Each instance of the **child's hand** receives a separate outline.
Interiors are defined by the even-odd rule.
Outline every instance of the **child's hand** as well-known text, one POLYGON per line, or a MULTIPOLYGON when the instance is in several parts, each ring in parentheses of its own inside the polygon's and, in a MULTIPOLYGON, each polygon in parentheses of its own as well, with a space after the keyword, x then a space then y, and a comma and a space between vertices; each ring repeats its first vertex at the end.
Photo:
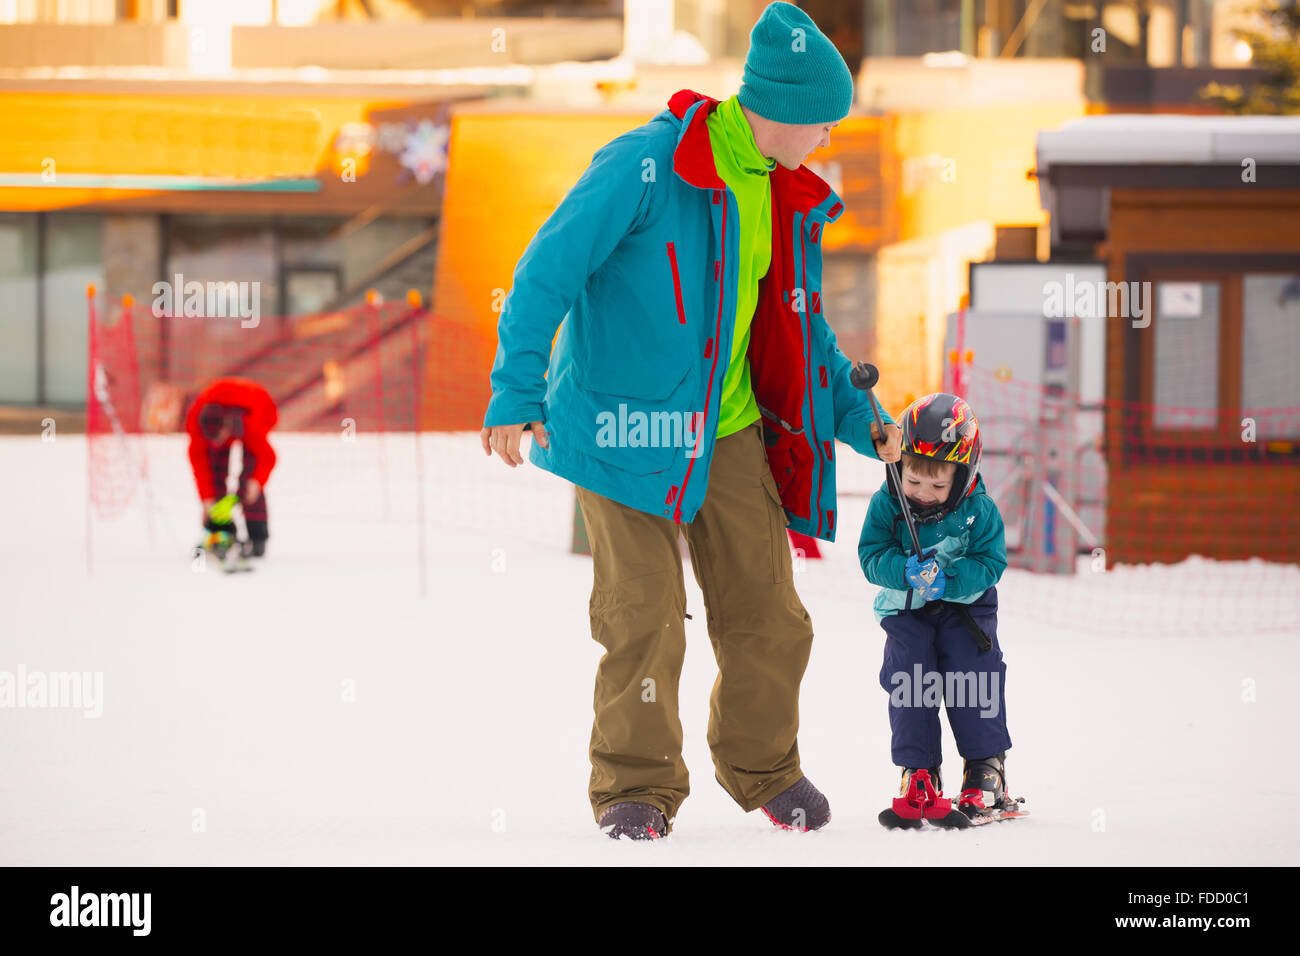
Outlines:
POLYGON ((937 600, 943 597, 946 586, 946 577, 934 556, 935 552, 931 550, 922 555, 920 560, 916 555, 909 556, 905 566, 905 576, 910 586, 914 589, 927 601, 937 600))

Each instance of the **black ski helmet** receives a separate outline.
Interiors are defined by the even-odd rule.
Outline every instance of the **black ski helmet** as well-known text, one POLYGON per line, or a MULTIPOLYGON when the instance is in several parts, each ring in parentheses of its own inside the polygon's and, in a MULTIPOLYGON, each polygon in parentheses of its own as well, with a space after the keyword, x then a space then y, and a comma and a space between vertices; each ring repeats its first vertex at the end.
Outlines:
POLYGON ((198 422, 200 433, 210 442, 214 441, 223 430, 228 431, 231 437, 240 438, 243 433, 243 409, 209 402, 200 409, 198 422))
POLYGON ((956 508, 975 486, 982 452, 982 442, 977 419, 966 400, 948 393, 934 393, 916 400, 904 411, 900 421, 902 453, 956 464, 952 488, 946 502, 926 508, 912 507, 914 518, 924 523, 936 521, 956 508))

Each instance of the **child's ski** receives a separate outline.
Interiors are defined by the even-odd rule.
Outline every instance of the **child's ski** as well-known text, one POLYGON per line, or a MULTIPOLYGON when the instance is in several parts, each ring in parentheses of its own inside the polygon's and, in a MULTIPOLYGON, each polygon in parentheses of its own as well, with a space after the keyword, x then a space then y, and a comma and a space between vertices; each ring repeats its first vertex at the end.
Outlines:
POLYGON ((916 829, 922 827, 927 821, 936 827, 951 828, 965 828, 973 825, 963 812, 953 807, 951 799, 944 797, 935 787, 928 770, 920 769, 911 771, 906 792, 893 800, 892 806, 879 814, 878 821, 884 826, 891 829, 902 828, 916 829))
POLYGON ((997 806, 987 808, 973 803, 953 808, 951 799, 943 797, 935 788, 927 770, 912 771, 906 794, 893 799, 893 805, 880 813, 877 818, 881 825, 890 829, 917 829, 927 826, 946 829, 963 829, 1029 815, 1028 811, 1020 808, 1025 799, 1004 797, 997 806))
POLYGON ((960 806, 960 811, 968 818, 970 826, 976 826, 1028 816, 1030 811, 1023 809, 1024 797, 1010 798, 1005 796, 998 804, 992 807, 987 807, 972 805, 960 806))
MULTIPOLYGON (((1029 810, 1020 809, 993 810, 974 816, 969 815, 959 809, 955 809, 940 819, 920 818, 905 818, 890 808, 881 812, 878 817, 879 823, 889 829, 963 829, 1030 816, 1029 810), (963 818, 966 822, 957 822, 957 817, 963 818)), ((1017 798, 1020 802, 1025 798, 1017 798)))

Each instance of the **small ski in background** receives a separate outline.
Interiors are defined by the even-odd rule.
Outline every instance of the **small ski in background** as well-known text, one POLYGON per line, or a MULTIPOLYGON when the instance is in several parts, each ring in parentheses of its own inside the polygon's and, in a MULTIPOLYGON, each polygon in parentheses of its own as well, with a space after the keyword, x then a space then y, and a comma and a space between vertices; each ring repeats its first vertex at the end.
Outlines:
POLYGON ((252 551, 251 541, 239 539, 225 531, 207 532, 200 545, 195 548, 208 553, 216 558, 223 572, 228 574, 254 571, 254 566, 248 559, 252 551))

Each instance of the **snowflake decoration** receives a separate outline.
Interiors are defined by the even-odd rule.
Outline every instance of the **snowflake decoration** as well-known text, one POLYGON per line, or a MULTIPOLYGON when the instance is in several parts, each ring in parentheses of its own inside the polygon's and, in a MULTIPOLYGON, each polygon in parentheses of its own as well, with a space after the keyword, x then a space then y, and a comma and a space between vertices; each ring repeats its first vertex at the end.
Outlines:
POLYGON ((449 135, 449 126, 437 125, 428 119, 420 121, 418 125, 407 137, 404 149, 399 158, 399 163, 412 173, 420 185, 428 185, 438 173, 445 171, 447 164, 446 152, 449 135))

